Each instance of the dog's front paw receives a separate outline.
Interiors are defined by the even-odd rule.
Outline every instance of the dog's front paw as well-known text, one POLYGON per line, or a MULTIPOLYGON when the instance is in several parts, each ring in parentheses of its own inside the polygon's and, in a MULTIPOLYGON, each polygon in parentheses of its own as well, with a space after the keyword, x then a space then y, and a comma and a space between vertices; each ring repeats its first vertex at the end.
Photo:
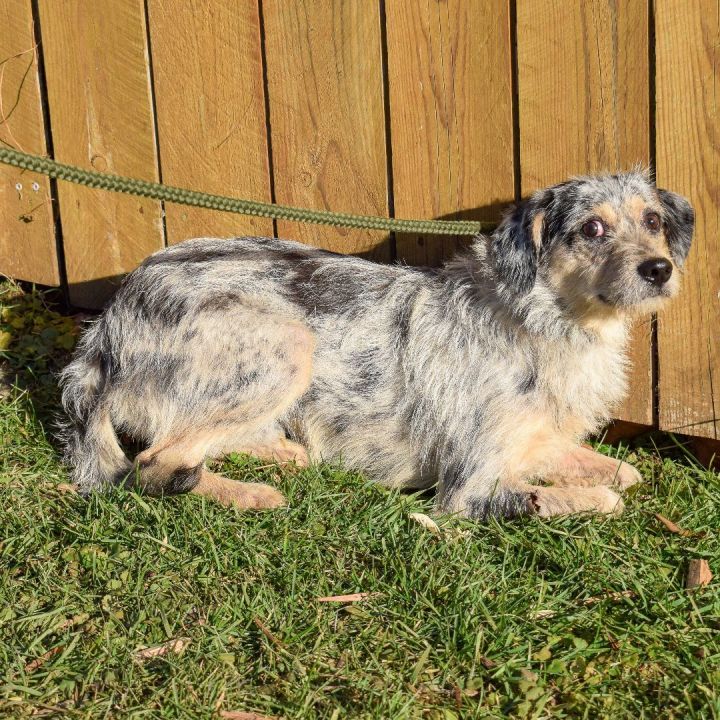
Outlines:
POLYGON ((623 513, 624 509, 624 503, 620 496, 612 490, 606 487, 598 487, 589 489, 590 494, 594 497, 595 506, 594 510, 600 513, 614 515, 619 515, 623 513))
POLYGON ((638 470, 631 465, 623 461, 619 466, 611 486, 624 490, 643 481, 642 477, 638 470))
POLYGON ((624 509, 624 503, 618 494, 606 486, 586 487, 546 487, 538 486, 531 494, 531 499, 534 510, 537 515, 544 518, 587 512, 615 515, 621 514, 624 509))
POLYGON ((587 447, 578 447, 561 459, 554 468, 542 478, 546 483, 559 487, 590 487, 603 485, 624 490, 642 481, 640 473, 633 467, 627 463, 618 459, 601 454, 587 447))

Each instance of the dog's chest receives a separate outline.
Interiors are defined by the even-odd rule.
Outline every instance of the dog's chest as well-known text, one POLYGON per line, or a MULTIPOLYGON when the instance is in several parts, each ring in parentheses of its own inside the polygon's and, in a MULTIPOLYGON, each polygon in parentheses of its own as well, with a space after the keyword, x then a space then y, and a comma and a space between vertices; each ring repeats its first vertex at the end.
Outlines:
POLYGON ((540 385, 540 401, 545 404, 549 418, 563 435, 583 435, 598 429, 598 425, 607 421, 613 409, 626 393, 626 360, 621 343, 598 343, 579 352, 574 349, 550 353, 542 370, 543 379, 540 385))

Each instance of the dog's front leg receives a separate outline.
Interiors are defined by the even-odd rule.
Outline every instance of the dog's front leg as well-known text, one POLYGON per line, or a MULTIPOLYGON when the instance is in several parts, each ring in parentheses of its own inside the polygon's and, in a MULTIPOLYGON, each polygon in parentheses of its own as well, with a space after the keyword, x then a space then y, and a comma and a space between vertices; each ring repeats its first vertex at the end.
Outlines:
POLYGON ((438 510, 458 513, 470 518, 485 521, 492 517, 510 518, 527 515, 536 515, 543 518, 577 513, 590 512, 606 514, 620 514, 625 506, 618 494, 606 486, 582 487, 575 486, 559 487, 536 486, 520 481, 490 482, 480 474, 469 478, 462 486, 449 493, 440 489, 438 510))
POLYGON ((543 475, 543 480, 556 487, 582 486, 587 487, 604 485, 618 488, 623 490, 642 481, 641 475, 634 467, 623 461, 603 455, 585 446, 575 448, 561 457, 556 465, 551 466, 550 470, 543 475))

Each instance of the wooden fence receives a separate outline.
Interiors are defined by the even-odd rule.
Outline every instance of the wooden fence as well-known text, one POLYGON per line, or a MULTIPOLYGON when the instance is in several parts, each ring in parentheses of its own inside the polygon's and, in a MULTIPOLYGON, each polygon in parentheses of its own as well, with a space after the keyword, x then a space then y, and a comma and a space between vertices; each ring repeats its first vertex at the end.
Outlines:
MULTIPOLYGON (((671 0, 345 0, 0 0, 0 142, 74 164, 211 192, 309 207, 405 217, 462 217, 497 220, 500 208, 537 188, 583 171, 623 169, 638 163, 655 166, 659 184, 691 197, 697 211, 697 234, 682 295, 667 312, 636 330, 631 396, 621 414, 625 420, 717 439, 720 396, 720 299, 718 65, 720 58, 720 21, 716 2, 671 0)), ((362 253, 377 260, 437 264, 458 244, 454 240, 336 229, 228 215, 86 189, 0 166, 0 272, 51 286, 66 282, 74 304, 93 307, 103 300, 116 280, 156 249, 198 235, 276 234, 344 252, 362 253)))

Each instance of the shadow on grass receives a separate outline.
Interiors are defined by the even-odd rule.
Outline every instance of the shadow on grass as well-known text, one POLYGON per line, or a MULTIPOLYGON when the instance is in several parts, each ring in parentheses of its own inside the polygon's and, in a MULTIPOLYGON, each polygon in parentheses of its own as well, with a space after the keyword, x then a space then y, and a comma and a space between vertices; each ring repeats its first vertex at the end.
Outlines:
POLYGON ((62 313, 57 292, 44 292, 9 281, 0 282, 0 400, 12 398, 40 422, 48 439, 56 446, 54 430, 60 415, 60 392, 58 384, 59 372, 68 363, 80 332, 79 317, 62 313))

